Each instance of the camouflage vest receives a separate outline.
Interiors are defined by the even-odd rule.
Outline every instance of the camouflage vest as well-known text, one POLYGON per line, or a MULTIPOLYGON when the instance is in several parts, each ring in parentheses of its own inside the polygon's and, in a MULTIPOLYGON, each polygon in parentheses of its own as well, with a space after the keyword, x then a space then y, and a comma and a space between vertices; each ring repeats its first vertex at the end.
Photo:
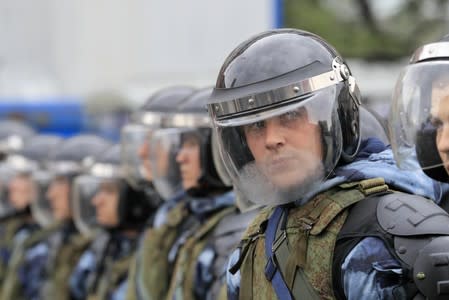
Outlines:
MULTIPOLYGON (((126 300, 132 300, 141 299, 141 297, 138 298, 136 294, 136 284, 137 276, 136 278, 137 267, 138 259, 138 254, 142 255, 142 253, 140 252, 143 247, 143 243, 138 246, 135 256, 131 258, 131 259, 129 267, 128 278, 128 285, 126 291, 126 300)), ((144 241, 143 238, 142 241, 144 241)))
MULTIPOLYGON (((12 217, 7 219, 0 223, 1 228, 2 226, 1 233, 2 237, 0 241, 0 247, 1 251, 5 252, 4 254, 8 253, 12 256, 12 252, 14 245, 14 238, 19 229, 26 223, 27 216, 18 216, 12 217)), ((2 284, 6 275, 8 262, 1 259, 0 262, 0 284, 2 284)))
POLYGON ((189 214, 188 209, 183 201, 171 209, 167 216, 167 222, 159 228, 149 228, 144 234, 140 248, 137 254, 135 263, 132 267, 129 279, 129 284, 126 299, 130 300, 135 299, 144 299, 159 300, 165 297, 169 288, 169 284, 172 271, 172 267, 167 258, 171 248, 179 236, 182 224, 185 222, 189 214))
MULTIPOLYGON (((353 204, 365 198, 369 195, 387 191, 388 187, 381 177, 357 182, 342 184, 316 196, 303 206, 290 209, 283 229, 278 228, 272 247, 274 256, 283 279, 294 298, 299 299, 335 299, 332 284, 332 272, 333 254, 337 236, 346 219, 348 213, 347 209, 353 204)), ((278 299, 271 282, 267 280, 265 273, 267 262, 265 250, 265 231, 268 220, 273 212, 273 208, 265 208, 256 218, 247 229, 240 244, 241 256, 238 262, 230 271, 234 272, 240 269, 241 274, 240 291, 239 299, 278 299)))
POLYGON ((56 223, 46 228, 44 228, 35 232, 29 237, 20 244, 15 245, 6 271, 6 275, 2 286, 0 298, 1 300, 18 299, 23 299, 24 297, 21 291, 21 285, 18 276, 19 269, 23 265, 25 257, 26 251, 45 239, 60 228, 61 224, 60 223, 56 223))
POLYGON ((196 298, 194 292, 194 283, 196 272, 196 265, 198 256, 204 248, 207 242, 211 232, 218 223, 221 220, 235 211, 235 207, 230 207, 223 209, 210 217, 187 241, 181 249, 178 256, 171 281, 170 288, 166 299, 181 299, 192 300, 196 298))
POLYGON ((49 258, 52 260, 49 264, 50 268, 47 272, 47 277, 41 291, 41 299, 70 299, 69 283, 69 278, 79 259, 82 254, 87 248, 91 241, 92 240, 77 232, 71 234, 68 241, 60 245, 56 251, 56 256, 49 258))
POLYGON ((105 300, 110 299, 110 295, 117 289, 122 282, 126 279, 132 258, 132 255, 130 255, 114 261, 111 257, 107 257, 105 261, 105 267, 98 282, 97 288, 93 291, 90 291, 87 300, 105 300))

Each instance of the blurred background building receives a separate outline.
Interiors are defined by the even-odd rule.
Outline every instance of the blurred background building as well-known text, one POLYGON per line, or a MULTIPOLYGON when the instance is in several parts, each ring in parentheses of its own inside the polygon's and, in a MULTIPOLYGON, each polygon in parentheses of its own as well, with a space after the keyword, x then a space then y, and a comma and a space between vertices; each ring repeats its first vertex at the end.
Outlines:
POLYGON ((66 136, 82 131, 92 131, 113 139, 118 139, 118 130, 132 110, 143 103, 148 96, 156 90, 173 84, 185 84, 200 87, 214 84, 218 70, 224 59, 237 44, 255 33, 272 28, 283 27, 302 28, 317 33, 332 43, 346 57, 359 83, 366 102, 382 115, 386 115, 390 96, 401 67, 416 46, 425 42, 436 40, 448 32, 448 0, 225 0, 168 1, 146 0, 85 0, 69 1, 47 0, 34 1, 16 0, 0 0, 0 118, 22 119, 41 131, 58 132, 66 136))

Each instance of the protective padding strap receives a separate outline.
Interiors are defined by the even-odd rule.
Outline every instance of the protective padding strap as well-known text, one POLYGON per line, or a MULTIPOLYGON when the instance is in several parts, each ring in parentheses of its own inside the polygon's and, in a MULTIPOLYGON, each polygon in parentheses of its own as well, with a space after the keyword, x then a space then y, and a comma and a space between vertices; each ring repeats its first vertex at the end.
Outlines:
POLYGON ((267 230, 265 236, 266 237, 265 244, 265 251, 267 259, 267 263, 265 267, 265 275, 268 281, 270 281, 273 287, 278 298, 284 300, 293 300, 292 296, 288 287, 281 274, 279 269, 276 264, 273 248, 272 246, 275 238, 278 225, 285 211, 282 206, 278 206, 268 220, 267 230))

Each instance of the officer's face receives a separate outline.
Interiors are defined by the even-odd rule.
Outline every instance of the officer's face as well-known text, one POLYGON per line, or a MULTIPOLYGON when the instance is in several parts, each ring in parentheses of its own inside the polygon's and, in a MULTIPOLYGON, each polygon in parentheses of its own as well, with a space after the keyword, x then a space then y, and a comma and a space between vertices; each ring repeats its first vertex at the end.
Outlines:
POLYGON ((309 122, 307 111, 303 108, 299 108, 287 113, 262 121, 247 125, 243 128, 247 143, 254 157, 256 165, 261 172, 276 186, 280 188, 289 188, 295 185, 303 183, 305 179, 319 169, 321 165, 323 149, 322 148, 320 127, 316 124, 309 122))
POLYGON ((101 184, 100 189, 94 197, 93 196, 92 203, 96 209, 96 217, 98 222, 102 225, 108 227, 114 227, 118 225, 119 221, 118 211, 119 199, 119 188, 115 183, 111 182, 106 182, 101 184))
POLYGON ((437 128, 436 137, 436 142, 438 151, 441 159, 447 172, 449 173, 449 85, 440 86, 436 84, 432 90, 432 100, 431 111, 432 121, 433 125, 437 128))
POLYGON ((155 157, 157 157, 157 161, 155 163, 152 167, 154 168, 156 177, 157 176, 162 176, 160 177, 167 176, 170 172, 170 150, 162 143, 156 143, 153 148, 155 152, 155 157))
POLYGON ((139 156, 143 163, 143 164, 145 171, 145 179, 151 182, 153 178, 151 170, 151 165, 149 153, 150 149, 149 142, 147 138, 144 143, 140 146, 138 153, 139 156))
POLYGON ((66 178, 61 176, 56 178, 52 180, 47 191, 47 197, 50 203, 52 210, 55 219, 59 221, 66 220, 71 218, 70 197, 70 181, 66 178))
POLYGON ((199 140, 194 136, 187 136, 183 141, 182 146, 179 152, 176 157, 176 160, 179 165, 182 179, 182 185, 185 190, 198 186, 198 180, 201 175, 200 150, 199 140))
POLYGON ((34 184, 30 176, 24 175, 19 175, 14 177, 11 181, 9 185, 9 199, 11 204, 14 208, 19 210, 23 209, 30 204, 34 197, 36 192, 34 184))

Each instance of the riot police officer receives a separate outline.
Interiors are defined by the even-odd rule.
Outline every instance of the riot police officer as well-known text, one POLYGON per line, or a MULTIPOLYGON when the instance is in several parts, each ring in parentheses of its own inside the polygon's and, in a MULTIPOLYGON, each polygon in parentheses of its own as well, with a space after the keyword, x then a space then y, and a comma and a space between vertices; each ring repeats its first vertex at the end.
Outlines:
POLYGON ((156 208, 151 205, 152 202, 146 199, 147 195, 142 189, 136 189, 125 180, 125 175, 121 166, 120 153, 120 145, 116 145, 95 159, 87 173, 76 178, 74 186, 74 206, 75 223, 81 231, 88 235, 94 235, 94 240, 86 251, 82 255, 70 277, 70 289, 71 299, 86 299, 92 297, 96 299, 124 299, 125 295, 128 271, 131 258, 136 249, 138 236, 145 227, 147 220, 156 208), (102 229, 99 233, 95 234, 98 226, 102 229))
MULTIPOLYGON (((230 182, 223 178, 223 170, 218 170, 220 158, 214 148, 211 124, 205 106, 212 89, 204 88, 193 93, 179 106, 179 111, 166 119, 168 129, 160 129, 153 135, 152 146, 151 163, 155 186, 175 191, 182 187, 188 195, 167 214, 171 224, 163 225, 154 232, 153 240, 157 240, 157 236, 170 236, 173 240, 165 246, 166 251, 153 254, 154 260, 159 257, 161 268, 170 280, 170 286, 166 298, 171 299, 217 299, 224 279, 225 262, 232 248, 237 245, 239 237, 249 221, 250 216, 239 214, 235 204, 234 193, 230 191, 230 182)), ((152 271, 155 280, 157 274, 161 275, 161 269, 152 271)), ((147 282, 151 294, 153 283, 147 282)), ((165 280, 161 277, 158 281, 165 280)))
MULTIPOLYGON (((150 160, 151 144, 151 139, 155 131, 159 128, 164 128, 164 117, 175 112, 180 104, 194 91, 194 88, 186 86, 172 86, 159 90, 151 95, 142 107, 137 112, 132 115, 130 124, 125 125, 122 131, 121 139, 122 149, 122 159, 127 179, 132 186, 144 188, 148 195, 148 199, 160 203, 164 197, 173 199, 160 205, 156 213, 151 215, 147 223, 148 229, 154 226, 159 226, 166 221, 166 214, 178 199, 182 197, 182 192, 175 196, 170 194, 170 191, 164 190, 165 194, 161 195, 155 190, 154 186, 150 160)), ((142 299, 142 294, 146 290, 145 281, 148 262, 148 247, 154 247, 147 238, 148 230, 143 235, 133 262, 131 262, 131 268, 128 282, 127 299, 142 299)))
POLYGON ((7 277, 2 288, 1 299, 18 299, 23 298, 46 299, 52 298, 63 299, 68 299, 68 286, 67 281, 70 273, 79 257, 89 243, 89 239, 84 238, 76 229, 73 223, 71 191, 73 178, 78 174, 89 164, 89 158, 103 152, 110 146, 109 142, 99 137, 88 135, 79 135, 65 140, 50 152, 46 167, 52 175, 46 195, 55 221, 53 225, 36 232, 24 241, 20 251, 15 251, 8 267, 7 277))
MULTIPOLYGON (((149 158, 150 153, 150 140, 155 130, 165 127, 164 122, 164 116, 172 114, 186 97, 194 91, 193 88, 185 86, 172 86, 160 90, 153 94, 137 112, 132 115, 131 122, 123 127, 121 136, 122 154, 122 159, 128 182, 136 187, 143 187, 149 194, 151 201, 161 201, 161 197, 169 198, 173 196, 170 191, 162 190, 163 195, 159 195, 154 189, 153 180, 149 158)), ((154 221, 151 219, 148 223, 152 226, 154 221)), ((159 221, 154 222, 159 223, 159 221)))
POLYGON ((359 112, 361 101, 356 82, 344 60, 329 43, 317 35, 297 29, 279 29, 258 34, 241 43, 226 59, 218 75, 216 86, 208 105, 224 161, 235 185, 254 206, 266 206, 248 227, 238 248, 231 257, 228 278, 228 295, 230 299, 346 299, 411 298, 418 294, 417 283, 424 275, 412 272, 414 255, 423 244, 429 243, 432 238, 449 233, 448 215, 435 204, 422 196, 439 201, 432 181, 421 174, 399 172, 383 143, 375 139, 361 140, 359 112), (413 219, 416 211, 422 212, 411 227, 408 220, 413 219))
POLYGON ((1 224, 2 239, 0 243, 1 262, 0 281, 2 283, 10 257, 15 248, 19 247, 24 240, 40 227, 38 221, 32 216, 30 207, 42 197, 44 197, 44 193, 42 179, 44 164, 49 152, 63 140, 59 137, 51 135, 35 135, 25 140, 22 148, 13 154, 9 154, 2 164, 2 169, 9 178, 3 182, 8 182, 7 191, 7 201, 3 202, 3 211, 9 212, 1 224))

